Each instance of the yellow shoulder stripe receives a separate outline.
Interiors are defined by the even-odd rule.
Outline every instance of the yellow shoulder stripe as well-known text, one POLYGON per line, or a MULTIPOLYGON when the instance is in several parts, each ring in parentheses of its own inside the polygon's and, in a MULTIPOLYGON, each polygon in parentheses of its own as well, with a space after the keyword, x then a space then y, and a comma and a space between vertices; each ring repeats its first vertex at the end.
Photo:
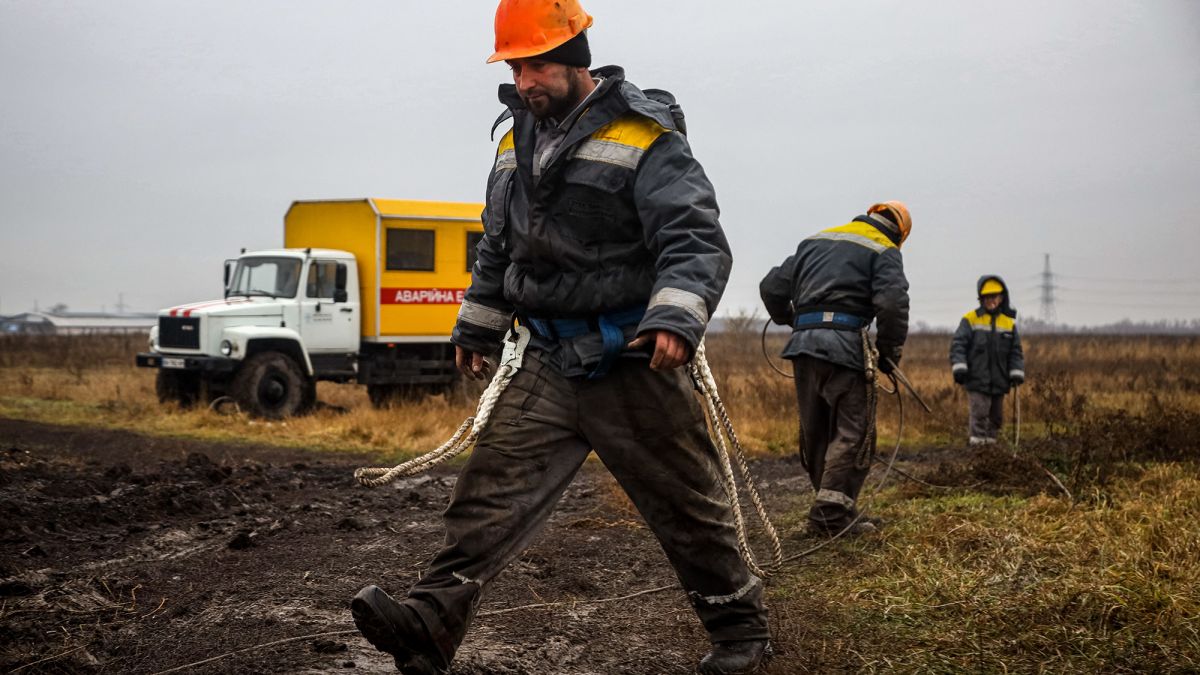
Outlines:
POLYGON ((646 150, 668 130, 649 118, 633 113, 628 113, 593 132, 587 140, 579 144, 572 153, 575 159, 609 164, 632 170, 636 170, 646 150))
POLYGON ((510 129, 502 138, 498 147, 496 159, 493 171, 497 172, 516 169, 517 165, 514 140, 513 139, 513 131, 510 129))
POLYGON ((986 314, 980 315, 977 310, 973 310, 964 315, 964 318, 974 327, 981 327, 990 328, 991 324, 990 317, 986 314))
POLYGON ((515 146, 513 134, 513 130, 511 129, 505 133, 500 142, 497 151, 497 156, 509 150, 513 150, 515 146))
POLYGON ((838 241, 844 241, 866 247, 880 253, 890 248, 896 248, 895 244, 885 235, 870 224, 859 222, 851 222, 844 225, 827 229, 811 237, 815 239, 822 239, 838 241))
POLYGON ((598 129, 591 136, 591 140, 612 142, 645 150, 649 148, 660 136, 668 130, 651 119, 635 113, 627 113, 598 129))
MULTIPOLYGON (((974 310, 964 315, 963 319, 967 320, 974 330, 991 329, 992 326, 991 315, 987 313, 979 314, 978 310, 974 310)), ((1015 326, 1015 320, 1011 317, 1005 314, 997 314, 995 325, 997 331, 1012 331, 1015 326)))

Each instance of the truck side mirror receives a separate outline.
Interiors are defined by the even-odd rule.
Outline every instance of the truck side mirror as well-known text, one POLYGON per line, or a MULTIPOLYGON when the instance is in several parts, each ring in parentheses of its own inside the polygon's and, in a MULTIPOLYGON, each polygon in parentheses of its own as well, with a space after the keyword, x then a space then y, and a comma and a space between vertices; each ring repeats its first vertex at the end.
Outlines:
POLYGON ((347 281, 347 269, 345 263, 338 263, 336 267, 335 278, 335 288, 333 300, 336 303, 346 302, 348 298, 346 287, 347 281))
POLYGON ((228 298, 229 292, 229 288, 233 267, 236 261, 231 259, 224 260, 224 297, 228 298))

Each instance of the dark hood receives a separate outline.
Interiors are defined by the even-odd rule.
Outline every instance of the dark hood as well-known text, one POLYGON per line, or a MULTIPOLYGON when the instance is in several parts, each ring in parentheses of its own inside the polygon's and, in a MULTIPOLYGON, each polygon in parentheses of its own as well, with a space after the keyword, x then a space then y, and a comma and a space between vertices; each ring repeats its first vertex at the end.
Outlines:
POLYGON ((1003 298, 998 310, 1002 313, 1014 318, 1017 312, 1011 305, 1011 294, 1007 285, 1003 279, 997 275, 985 275, 980 277, 977 283, 977 296, 980 301, 980 312, 986 312, 982 304, 982 288, 987 281, 993 280, 1000 284, 1003 288, 1003 298))

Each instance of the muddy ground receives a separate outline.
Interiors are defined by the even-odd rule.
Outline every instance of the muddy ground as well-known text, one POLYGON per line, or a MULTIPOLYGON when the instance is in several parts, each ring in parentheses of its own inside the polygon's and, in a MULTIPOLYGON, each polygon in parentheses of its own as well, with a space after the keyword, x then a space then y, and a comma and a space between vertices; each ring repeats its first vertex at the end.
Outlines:
MULTIPOLYGON (((440 516, 454 481, 454 469, 442 469, 372 491, 355 485, 350 474, 355 467, 376 462, 363 457, 261 446, 224 444, 0 419, 0 672, 159 672, 187 665, 186 672, 394 672, 390 657, 375 651, 353 631, 347 601, 368 582, 401 594, 416 578, 441 541, 440 516), (199 666, 189 664, 279 640, 327 634, 249 650, 199 666)), ((669 584, 676 580, 651 535, 617 495, 614 484, 598 463, 588 462, 536 543, 493 584, 454 666, 453 673, 689 673, 707 649, 706 639, 680 588, 619 602, 591 603, 669 584), (569 604, 494 613, 533 604, 564 601, 569 604)), ((786 461, 756 462, 772 511, 794 508, 811 499, 800 465, 786 461)), ((801 634, 779 635, 770 673, 811 669, 801 634)))

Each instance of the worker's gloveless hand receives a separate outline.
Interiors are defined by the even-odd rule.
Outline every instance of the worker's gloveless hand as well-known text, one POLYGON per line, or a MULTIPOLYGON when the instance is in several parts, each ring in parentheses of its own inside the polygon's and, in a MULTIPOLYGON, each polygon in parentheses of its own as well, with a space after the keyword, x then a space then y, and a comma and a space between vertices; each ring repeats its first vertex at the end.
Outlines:
POLYGON ((478 380, 482 380, 491 376, 491 366, 484 358, 482 354, 468 350, 456 345, 455 348, 455 360, 457 368, 464 376, 478 380))
POLYGON ((650 362, 651 370, 667 370, 676 368, 688 362, 691 355, 690 347, 686 340, 680 336, 665 330, 650 330, 642 333, 627 345, 628 349, 635 350, 650 344, 654 344, 654 352, 650 362))

